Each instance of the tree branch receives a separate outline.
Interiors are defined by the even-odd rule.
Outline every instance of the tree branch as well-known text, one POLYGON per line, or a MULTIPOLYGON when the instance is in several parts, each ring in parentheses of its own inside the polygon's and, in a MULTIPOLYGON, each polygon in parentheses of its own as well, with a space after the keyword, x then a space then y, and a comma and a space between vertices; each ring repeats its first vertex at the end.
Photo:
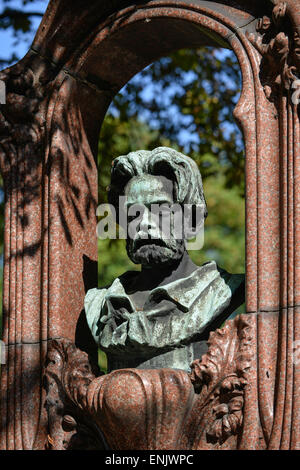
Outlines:
POLYGON ((8 18, 12 19, 21 18, 26 18, 34 16, 38 17, 42 17, 43 15, 44 14, 39 12, 33 11, 25 12, 18 10, 6 8, 3 13, 0 14, 0 20, 8 18))

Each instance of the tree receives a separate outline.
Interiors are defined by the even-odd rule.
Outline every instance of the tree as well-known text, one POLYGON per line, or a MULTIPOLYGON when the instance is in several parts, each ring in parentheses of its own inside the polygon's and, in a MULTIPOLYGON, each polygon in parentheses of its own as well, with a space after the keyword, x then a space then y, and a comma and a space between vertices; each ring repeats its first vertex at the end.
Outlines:
POLYGON ((149 124, 152 129, 159 129, 159 134, 176 144, 180 149, 188 152, 199 164, 204 177, 217 174, 221 168, 225 169, 226 187, 239 186, 242 194, 244 190, 244 167, 243 144, 241 136, 233 117, 233 111, 239 97, 241 77, 238 62, 232 51, 203 47, 199 49, 180 50, 167 57, 160 59, 131 80, 123 90, 116 96, 111 112, 118 116, 121 122, 126 122, 129 117, 141 119, 149 124))

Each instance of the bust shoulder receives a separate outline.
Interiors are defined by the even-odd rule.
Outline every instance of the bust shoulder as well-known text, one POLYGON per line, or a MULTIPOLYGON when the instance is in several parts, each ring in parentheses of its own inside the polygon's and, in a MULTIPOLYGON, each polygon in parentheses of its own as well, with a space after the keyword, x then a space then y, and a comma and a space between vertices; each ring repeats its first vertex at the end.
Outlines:
POLYGON ((88 291, 85 297, 84 304, 85 312, 88 325, 95 339, 96 323, 99 317, 99 314, 106 294, 108 289, 106 288, 93 288, 88 291))
POLYGON ((94 288, 87 291, 84 302, 84 306, 87 322, 94 336, 95 340, 97 340, 97 336, 95 332, 98 331, 97 325, 105 299, 107 295, 124 295, 125 291, 123 285, 129 281, 134 276, 138 273, 135 271, 127 271, 115 279, 112 284, 107 286, 103 288, 94 288))
POLYGON ((88 290, 88 291, 85 296, 84 305, 86 310, 89 309, 90 309, 90 307, 96 300, 98 304, 98 302, 103 298, 108 289, 107 287, 105 288, 95 288, 88 290))

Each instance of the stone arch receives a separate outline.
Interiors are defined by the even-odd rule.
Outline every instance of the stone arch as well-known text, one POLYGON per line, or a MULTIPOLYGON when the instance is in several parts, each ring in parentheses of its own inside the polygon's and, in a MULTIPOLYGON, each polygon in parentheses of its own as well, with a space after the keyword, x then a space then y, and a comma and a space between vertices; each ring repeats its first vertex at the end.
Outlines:
POLYGON ((30 51, 17 65, 1 73, 0 77, 8 86, 7 104, 0 116, 0 161, 7 195, 5 239, 4 298, 4 338, 9 350, 9 362, 2 372, 1 423, 1 447, 12 449, 43 448, 46 436, 46 418, 43 408, 43 393, 40 385, 41 369, 49 341, 57 338, 76 339, 78 345, 91 353, 89 333, 85 332, 82 311, 84 291, 96 284, 93 272, 97 258, 95 206, 97 202, 97 172, 95 160, 100 126, 112 97, 133 75, 160 56, 177 48, 219 44, 232 48, 239 59, 243 80, 243 90, 234 114, 244 133, 246 156, 247 311, 257 313, 257 361, 253 369, 253 383, 248 402, 259 402, 257 407, 249 408, 241 447, 256 448, 262 436, 266 446, 275 448, 299 445, 299 397, 295 394, 298 384, 292 360, 292 345, 299 333, 297 314, 300 268, 296 246, 299 235, 298 195, 299 125, 297 106, 292 101, 291 85, 296 81, 295 68, 299 67, 299 9, 295 1, 279 2, 263 1, 215 2, 202 0, 98 1, 88 6, 81 0, 73 2, 51 0, 30 51), (284 53, 276 48, 281 39, 285 48, 284 53), (278 389, 284 396, 283 404, 278 389))

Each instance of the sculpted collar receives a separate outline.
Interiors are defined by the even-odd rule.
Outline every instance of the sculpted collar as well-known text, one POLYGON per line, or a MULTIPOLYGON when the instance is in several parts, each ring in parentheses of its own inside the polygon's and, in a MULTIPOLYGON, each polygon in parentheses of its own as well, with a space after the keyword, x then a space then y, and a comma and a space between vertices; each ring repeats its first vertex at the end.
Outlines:
MULTIPOLYGON (((215 261, 211 261, 199 267, 186 278, 179 279, 168 284, 153 289, 150 293, 145 305, 149 304, 153 302, 157 303, 158 300, 165 299, 173 301, 182 312, 188 312, 195 301, 199 296, 211 283, 215 279, 219 277, 222 283, 221 276, 230 287, 230 279, 232 275, 217 267, 215 261)), ((107 289, 105 297, 106 302, 115 298, 125 298, 131 307, 131 311, 134 311, 135 309, 129 295, 125 292, 126 284, 132 281, 139 273, 135 271, 130 271, 117 278, 116 278, 112 285, 107 289)), ((239 278, 239 283, 242 281, 239 278)), ((236 284, 236 278, 234 283, 236 284)))
POLYGON ((95 340, 103 351, 107 352, 111 368, 129 367, 129 363, 134 367, 141 362, 141 358, 149 359, 172 350, 178 348, 187 355, 184 368, 182 364, 182 359, 166 361, 171 366, 180 364, 184 369, 188 368, 191 359, 192 343, 200 340, 207 329, 215 323, 221 324, 230 314, 233 310, 243 303, 244 299, 243 288, 244 275, 233 275, 217 267, 216 263, 212 261, 199 267, 187 277, 172 282, 164 286, 158 287, 150 291, 142 309, 135 308, 134 303, 127 293, 139 272, 128 272, 116 279, 109 288, 97 289, 91 289, 87 294, 85 300, 85 308, 87 321, 95 340), (116 363, 112 366, 113 357, 118 358, 116 363))

